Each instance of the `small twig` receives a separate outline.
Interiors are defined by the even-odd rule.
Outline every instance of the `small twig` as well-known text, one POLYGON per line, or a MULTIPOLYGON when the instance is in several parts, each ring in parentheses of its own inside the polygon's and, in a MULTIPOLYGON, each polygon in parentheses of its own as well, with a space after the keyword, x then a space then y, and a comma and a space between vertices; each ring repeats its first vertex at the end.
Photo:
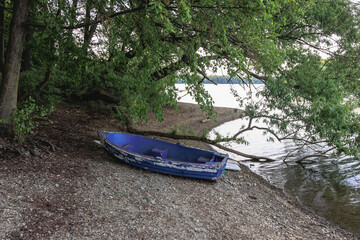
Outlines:
POLYGON ((232 140, 236 140, 239 135, 247 131, 250 131, 256 129, 260 130, 264 130, 270 133, 271 134, 280 142, 282 141, 282 137, 281 139, 275 132, 268 128, 261 127, 255 126, 251 126, 251 121, 249 121, 249 123, 248 127, 239 131, 234 135, 233 136, 233 137, 229 139, 232 140))

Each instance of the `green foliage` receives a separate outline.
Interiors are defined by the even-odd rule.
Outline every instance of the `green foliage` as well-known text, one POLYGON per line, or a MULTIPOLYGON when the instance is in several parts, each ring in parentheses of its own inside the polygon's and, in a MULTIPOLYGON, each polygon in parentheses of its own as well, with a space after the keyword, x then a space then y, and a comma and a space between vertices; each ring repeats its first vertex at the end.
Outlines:
MULTIPOLYGON (((32 49, 32 66, 29 71, 22 73, 19 92, 21 97, 28 95, 36 96, 36 101, 54 103, 74 100, 96 89, 119 100, 116 115, 124 121, 129 118, 133 121, 146 118, 148 111, 154 111, 158 120, 163 120, 162 107, 166 105, 176 106, 177 100, 176 84, 179 79, 183 80, 190 94, 210 117, 215 117, 212 105, 213 101, 203 86, 208 71, 216 72, 220 67, 226 68, 231 79, 259 79, 266 84, 260 96, 266 101, 262 105, 256 104, 245 105, 245 99, 232 91, 248 116, 256 118, 267 116, 266 122, 278 128, 280 134, 318 141, 325 139, 330 146, 335 146, 339 153, 358 154, 360 144, 359 131, 360 125, 359 116, 352 111, 359 104, 360 72, 360 14, 359 6, 347 0, 269 0, 265 1, 189 0, 174 1, 170 0, 131 1, 113 0, 79 2, 79 6, 73 6, 73 1, 40 0, 33 3, 30 13, 29 25, 34 30, 33 39, 25 44, 32 49), (50 70, 51 74, 44 88, 40 86, 46 81, 45 76, 50 70)), ((25 118, 30 114, 22 113, 25 118)))
POLYGON ((201 133, 202 133, 200 137, 201 138, 202 138, 206 139, 209 133, 209 130, 205 129, 202 129, 201 133))
POLYGON ((178 135, 180 134, 180 132, 178 124, 175 124, 174 126, 170 131, 171 134, 178 135))
POLYGON ((19 110, 18 108, 11 118, 11 125, 12 123, 14 134, 15 132, 14 140, 19 142, 23 142, 26 136, 34 134, 34 129, 40 124, 40 120, 45 117, 49 115, 54 109, 53 107, 47 108, 49 109, 39 107, 33 98, 29 96, 29 98, 19 110))
POLYGON ((195 136, 195 131, 187 126, 182 126, 181 131, 182 135, 189 136, 195 136))
POLYGON ((325 141, 329 147, 335 147, 338 155, 343 153, 355 156, 359 155, 360 140, 358 135, 360 128, 360 116, 353 111, 358 103, 359 84, 357 80, 360 75, 359 16, 359 7, 349 1, 333 0, 315 4, 304 8, 304 18, 299 21, 287 21, 286 25, 282 27, 279 39, 282 47, 286 52, 284 64, 278 68, 278 73, 270 76, 266 83, 266 87, 261 94, 265 97, 265 104, 257 109, 252 106, 247 108, 247 114, 252 116, 267 115, 269 119, 265 121, 278 129, 280 134, 306 140, 307 144, 325 141))
POLYGON ((46 73, 47 69, 41 68, 36 68, 34 67, 29 70, 21 73, 20 77, 19 88, 19 96, 24 97, 29 96, 33 96, 40 105, 44 104, 45 105, 56 105, 60 103, 63 99, 62 95, 64 94, 59 83, 64 83, 65 81, 64 77, 63 77, 61 72, 56 69, 53 70, 48 83, 44 87, 42 90, 38 89, 44 80, 44 76, 46 73))
MULTIPOLYGON (((276 69, 275 62, 282 62, 268 53, 270 48, 281 55, 274 45, 275 31, 283 25, 284 18, 278 23, 274 17, 282 14, 281 9, 292 1, 270 1, 269 5, 250 1, 240 6, 228 1, 199 1, 195 4, 191 1, 184 0, 178 2, 153 0, 147 6, 141 1, 132 1, 132 8, 139 8, 140 10, 103 21, 97 29, 97 38, 100 42, 99 46, 93 45, 88 54, 83 51, 81 36, 73 34, 73 30, 62 30, 63 26, 69 23, 76 25, 85 11, 74 11, 70 3, 62 2, 43 1, 42 5, 34 5, 32 21, 44 24, 47 28, 35 32, 31 45, 33 50, 33 63, 46 70, 50 66, 62 77, 51 89, 61 89, 61 95, 66 97, 87 92, 92 89, 102 89, 123 101, 131 118, 145 118, 148 111, 154 111, 159 120, 162 120, 161 110, 163 105, 176 105, 175 83, 178 78, 185 79, 195 99, 210 116, 214 116, 212 108, 212 100, 200 84, 201 78, 197 75, 199 71, 205 72, 207 68, 215 69, 222 64, 228 66, 233 73, 246 66, 247 56, 257 54, 257 61, 268 64, 267 69, 276 69), (222 54, 226 61, 214 62, 210 56, 216 54, 222 54), (260 34, 267 37, 269 41, 252 37, 260 34), (199 49, 203 49, 204 54, 199 54, 199 49), (221 8, 221 16, 217 14, 221 8), (247 36, 241 33, 248 32, 247 36)), ((126 5, 121 1, 105 1, 102 5, 88 4, 92 11, 100 13, 105 17, 117 12, 121 12, 126 5)), ((304 4, 300 3, 293 7, 295 12, 304 4)))

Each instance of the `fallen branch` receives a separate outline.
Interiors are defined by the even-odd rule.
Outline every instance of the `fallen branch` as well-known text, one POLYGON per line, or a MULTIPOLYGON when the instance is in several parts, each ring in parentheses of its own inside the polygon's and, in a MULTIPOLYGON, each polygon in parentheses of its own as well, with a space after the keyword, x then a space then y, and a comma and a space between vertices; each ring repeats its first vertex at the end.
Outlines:
POLYGON ((264 160, 264 162, 269 162, 276 161, 275 159, 269 158, 268 157, 252 155, 241 152, 224 146, 219 143, 225 140, 222 139, 218 140, 212 140, 202 137, 183 135, 179 135, 170 133, 166 133, 153 131, 142 131, 135 129, 128 125, 128 129, 127 127, 128 132, 140 135, 149 136, 155 136, 168 138, 173 139, 190 140, 203 142, 212 145, 221 149, 241 156, 252 160, 253 161, 257 161, 264 160))
POLYGON ((219 144, 212 144, 215 146, 226 151, 231 152, 233 153, 249 159, 251 159, 248 161, 271 162, 276 161, 275 159, 269 158, 268 157, 252 155, 244 153, 241 152, 227 147, 225 147, 219 144), (263 160, 265 161, 260 161, 263 160))
POLYGON ((312 158, 327 157, 326 154, 331 151, 335 149, 335 147, 331 148, 327 150, 320 153, 309 155, 308 155, 297 160, 296 163, 303 163, 303 161, 308 160, 306 159, 312 158))

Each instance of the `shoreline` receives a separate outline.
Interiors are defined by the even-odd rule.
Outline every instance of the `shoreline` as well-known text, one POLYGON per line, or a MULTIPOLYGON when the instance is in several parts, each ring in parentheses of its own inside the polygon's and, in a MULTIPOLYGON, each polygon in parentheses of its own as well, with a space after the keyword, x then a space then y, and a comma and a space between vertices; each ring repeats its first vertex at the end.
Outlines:
MULTIPOLYGON (((254 173, 246 165, 241 165, 241 171, 235 172, 226 171, 216 183, 207 181, 161 174, 133 167, 116 160, 93 142, 97 137, 97 130, 124 131, 118 121, 91 109, 86 111, 61 107, 50 117, 54 124, 43 126, 38 130, 37 136, 52 143, 58 149, 39 158, 33 157, 23 158, 15 155, 0 161, 0 238, 9 239, 35 239, 42 238, 65 239, 106 239, 110 238, 125 239, 147 238, 164 239, 210 239, 215 238, 250 239, 356 239, 356 237, 333 225, 303 206, 299 202, 254 173), (14 238, 17 233, 20 237, 14 238)), ((136 125, 139 129, 168 132, 175 128, 181 131, 198 134, 239 117, 242 111, 229 108, 214 108, 218 113, 217 122, 209 121, 201 122, 206 118, 198 106, 193 104, 179 103, 179 108, 176 113, 170 108, 164 108, 164 122, 158 123, 150 113, 148 122, 136 125)), ((181 141, 182 144, 205 149, 212 149, 206 144, 190 141, 181 141)))

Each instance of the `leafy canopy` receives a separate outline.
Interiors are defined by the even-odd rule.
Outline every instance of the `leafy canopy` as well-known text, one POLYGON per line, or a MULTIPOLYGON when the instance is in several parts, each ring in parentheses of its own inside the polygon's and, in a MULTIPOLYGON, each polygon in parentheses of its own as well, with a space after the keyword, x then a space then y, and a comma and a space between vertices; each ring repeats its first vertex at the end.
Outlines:
POLYGON ((165 105, 176 105, 177 95, 175 84, 180 79, 187 84, 187 88, 204 110, 212 115, 212 101, 202 84, 208 71, 216 72, 219 67, 225 67, 230 77, 250 79, 254 77, 264 82, 265 87, 262 93, 266 100, 262 105, 244 106, 251 118, 265 118, 269 124, 278 128, 280 134, 310 143, 315 143, 325 139, 328 145, 348 154, 358 155, 360 125, 359 116, 352 111, 358 105, 359 93, 360 64, 359 5, 347 0, 210 0, 115 0, 59 1, 41 0, 33 4, 28 25, 34 30, 33 39, 27 43, 32 50, 32 68, 23 74, 20 90, 23 94, 29 92, 47 101, 71 98, 97 90, 119 100, 118 114, 134 119, 145 118, 148 111, 153 111, 162 119, 161 108, 165 105), (52 72, 50 79, 39 93, 38 86, 44 82, 43 77, 48 71, 52 72))

